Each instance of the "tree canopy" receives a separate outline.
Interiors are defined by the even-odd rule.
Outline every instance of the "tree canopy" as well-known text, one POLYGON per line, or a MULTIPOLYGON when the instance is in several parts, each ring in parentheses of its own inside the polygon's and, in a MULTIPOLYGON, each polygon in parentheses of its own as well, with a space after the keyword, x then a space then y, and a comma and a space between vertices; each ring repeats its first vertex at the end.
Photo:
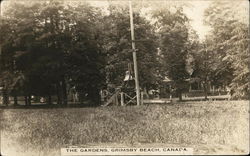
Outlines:
POLYGON ((77 91, 84 97, 92 99, 98 99, 98 92, 103 81, 102 72, 103 64, 101 51, 96 40, 98 37, 96 30, 97 16, 92 16, 99 13, 97 9, 86 4, 77 6, 73 6, 65 5, 60 2, 52 1, 48 3, 38 3, 28 6, 21 3, 16 3, 6 11, 7 16, 2 17, 3 24, 0 26, 6 29, 4 36, 8 36, 7 38, 2 38, 2 56, 5 61, 3 65, 8 72, 10 68, 14 71, 20 72, 24 75, 25 81, 24 85, 19 90, 25 91, 25 95, 32 95, 49 96, 54 95, 56 91, 60 104, 62 101, 67 102, 66 95, 66 84, 70 84, 70 86, 76 86, 77 91), (8 64, 13 65, 8 68, 8 64), (11 32, 9 36, 8 31, 11 32), (15 65, 12 64, 14 60, 15 65))
MULTIPOLYGON (((121 86, 128 66, 133 66, 131 45, 130 20, 128 6, 115 2, 107 2, 106 7, 97 7, 85 2, 51 1, 40 2, 11 2, 1 17, 0 30, 1 61, 0 68, 0 84, 11 96, 24 96, 29 99, 31 95, 47 97, 50 104, 52 96, 56 95, 58 104, 67 104, 67 95, 70 88, 74 88, 79 94, 81 101, 89 100, 94 104, 99 104, 100 100, 99 91, 111 84, 115 86, 121 86)), ((188 82, 191 77, 199 77, 205 84, 209 81, 215 87, 230 86, 235 98, 249 98, 249 87, 248 83, 249 73, 248 65, 249 61, 248 46, 249 41, 248 30, 249 25, 244 10, 238 11, 242 7, 242 3, 236 2, 232 3, 221 1, 211 3, 205 11, 205 21, 212 29, 204 41, 199 40, 196 31, 191 27, 190 20, 183 9, 190 7, 185 3, 156 2, 147 4, 140 2, 133 3, 134 11, 135 42, 136 46, 140 86, 144 90, 156 89, 162 86, 163 79, 167 77, 172 80, 172 85, 181 100, 182 93, 188 91, 188 82)))
POLYGON ((250 58, 248 51, 249 51, 249 42, 248 29, 249 25, 247 15, 247 8, 243 6, 243 2, 233 2, 220 1, 216 2, 213 2, 210 6, 205 12, 206 20, 205 22, 211 26, 212 30, 211 34, 208 38, 210 41, 210 46, 209 48, 214 54, 213 60, 217 62, 215 77, 220 76, 221 81, 223 81, 228 85, 230 84, 231 88, 234 92, 234 98, 249 98, 249 77, 250 75, 248 66, 250 58))

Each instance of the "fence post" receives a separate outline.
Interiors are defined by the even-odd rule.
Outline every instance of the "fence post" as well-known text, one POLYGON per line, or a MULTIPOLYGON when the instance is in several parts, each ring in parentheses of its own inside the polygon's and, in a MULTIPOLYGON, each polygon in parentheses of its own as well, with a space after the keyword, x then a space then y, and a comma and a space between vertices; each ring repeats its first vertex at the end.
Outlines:
POLYGON ((121 106, 124 106, 124 93, 123 92, 119 93, 121 94, 121 106))
POLYGON ((143 95, 144 95, 142 90, 141 95, 141 105, 143 105, 143 97, 144 99, 143 95))
POLYGON ((115 99, 117 107, 119 104, 118 98, 119 94, 119 93, 116 93, 115 99))

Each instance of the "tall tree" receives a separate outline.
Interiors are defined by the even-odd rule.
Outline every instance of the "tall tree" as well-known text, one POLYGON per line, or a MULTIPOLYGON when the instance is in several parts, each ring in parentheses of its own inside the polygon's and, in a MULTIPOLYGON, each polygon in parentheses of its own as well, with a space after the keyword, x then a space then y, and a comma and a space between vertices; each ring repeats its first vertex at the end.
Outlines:
POLYGON ((101 51, 97 42, 98 30, 96 26, 98 14, 98 9, 89 6, 85 3, 81 5, 67 5, 61 2, 55 1, 49 1, 51 2, 35 3, 30 5, 19 3, 15 3, 18 7, 11 7, 7 11, 6 22, 10 22, 8 30, 13 38, 6 41, 3 35, 4 44, 12 46, 3 50, 3 55, 5 61, 10 60, 9 64, 13 64, 13 59, 7 59, 10 54, 11 58, 15 55, 16 56, 15 61, 16 70, 24 74, 25 82, 22 88, 19 88, 28 96, 32 95, 47 96, 49 100, 52 95, 57 94, 59 103, 67 104, 67 85, 75 86, 78 92, 98 105, 99 94, 99 90, 103 80, 102 75, 103 61, 101 51))
MULTIPOLYGON (((131 47, 130 25, 128 5, 127 7, 112 4, 108 7, 109 13, 104 18, 104 36, 105 36, 103 49, 106 53, 107 59, 106 71, 107 75, 107 83, 113 83, 119 87, 122 83, 125 75, 125 71, 128 70, 128 64, 132 64, 133 69, 133 63, 131 47)), ((157 71, 158 63, 156 59, 157 55, 157 46, 156 37, 154 33, 154 29, 147 19, 141 15, 139 11, 135 11, 134 14, 135 36, 137 53, 137 58, 139 75, 140 87, 143 89, 147 90, 153 87, 154 88, 157 83, 157 71)))
MULTIPOLYGON (((228 69, 232 69, 230 74, 232 75, 231 80, 226 83, 231 85, 231 88, 234 92, 233 96, 236 98, 249 98, 249 78, 250 74, 248 66, 250 57, 248 53, 248 45, 249 41, 248 30, 248 12, 246 7, 248 2, 242 1, 228 2, 224 1, 212 2, 210 6, 205 13, 206 19, 206 23, 210 25, 213 28, 212 32, 211 39, 209 39, 213 41, 214 51, 216 51, 220 62, 220 66, 219 71, 228 73, 228 69)), ((225 80, 225 75, 221 74, 223 79, 225 80)))
POLYGON ((156 24, 158 31, 160 43, 160 49, 163 61, 163 68, 162 72, 171 79, 173 80, 173 84, 175 88, 180 100, 182 100, 182 93, 187 87, 187 83, 185 80, 190 77, 186 69, 186 62, 188 51, 188 37, 189 32, 188 19, 184 13, 182 7, 175 7, 174 10, 166 9, 163 8, 155 11, 152 17, 156 19, 156 24))

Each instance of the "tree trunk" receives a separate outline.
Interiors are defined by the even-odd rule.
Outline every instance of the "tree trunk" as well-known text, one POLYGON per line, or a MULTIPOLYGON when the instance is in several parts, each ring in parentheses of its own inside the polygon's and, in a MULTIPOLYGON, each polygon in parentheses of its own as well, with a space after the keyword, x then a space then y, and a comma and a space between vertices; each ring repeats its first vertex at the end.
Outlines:
POLYGON ((9 102, 9 97, 6 89, 3 89, 2 93, 3 95, 3 104, 7 106, 8 106, 9 102))
POLYGON ((27 101, 29 106, 31 105, 31 95, 30 96, 29 94, 27 99, 29 100, 27 101))
POLYGON ((207 78, 206 78, 204 86, 205 101, 206 100, 208 99, 207 95, 208 97, 208 83, 207 78))
POLYGON ((64 78, 63 76, 62 83, 62 95, 63 105, 67 105, 67 100, 68 102, 67 95, 67 90, 66 83, 64 78))
POLYGON ((93 88, 91 89, 90 90, 88 94, 89 101, 90 99, 93 103, 93 106, 97 106, 101 104, 100 101, 101 101, 99 93, 99 90, 93 88))
POLYGON ((16 95, 14 95, 14 106, 17 106, 18 104, 18 100, 16 95))
POLYGON ((179 98, 179 101, 182 101, 182 92, 180 90, 178 94, 179 98))
POLYGON ((28 97, 27 96, 23 97, 25 98, 25 105, 28 106, 28 97))
POLYGON ((145 86, 144 90, 145 96, 146 94, 146 99, 150 99, 149 98, 148 90, 145 86))
POLYGON ((57 104, 60 105, 62 104, 61 96, 58 92, 57 97, 57 104))
POLYGON ((79 101, 82 106, 84 103, 85 97, 84 93, 80 92, 79 93, 79 101))
POLYGON ((207 88, 208 87, 204 86, 205 99, 205 100, 209 99, 207 97, 207 88))
POLYGON ((48 95, 47 100, 47 104, 50 105, 52 104, 51 95, 48 95))
POLYGON ((62 104, 61 93, 61 87, 60 82, 56 85, 57 97, 57 104, 60 105, 62 104))

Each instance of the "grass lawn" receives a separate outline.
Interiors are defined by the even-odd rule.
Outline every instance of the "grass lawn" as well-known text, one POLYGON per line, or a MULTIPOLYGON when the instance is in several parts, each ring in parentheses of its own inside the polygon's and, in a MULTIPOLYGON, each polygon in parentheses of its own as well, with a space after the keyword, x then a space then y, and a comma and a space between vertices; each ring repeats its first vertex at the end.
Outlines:
POLYGON ((249 147, 249 101, 204 101, 202 102, 189 102, 173 104, 164 104, 158 105, 154 104, 141 106, 125 106, 127 107, 116 106, 89 108, 62 108, 40 109, 0 109, 1 123, 0 127, 1 133, 1 147, 2 155, 35 156, 59 156, 61 147, 68 145, 80 145, 88 147, 96 146, 103 147, 107 146, 132 147, 194 147, 194 154, 244 154, 248 153, 249 147))

